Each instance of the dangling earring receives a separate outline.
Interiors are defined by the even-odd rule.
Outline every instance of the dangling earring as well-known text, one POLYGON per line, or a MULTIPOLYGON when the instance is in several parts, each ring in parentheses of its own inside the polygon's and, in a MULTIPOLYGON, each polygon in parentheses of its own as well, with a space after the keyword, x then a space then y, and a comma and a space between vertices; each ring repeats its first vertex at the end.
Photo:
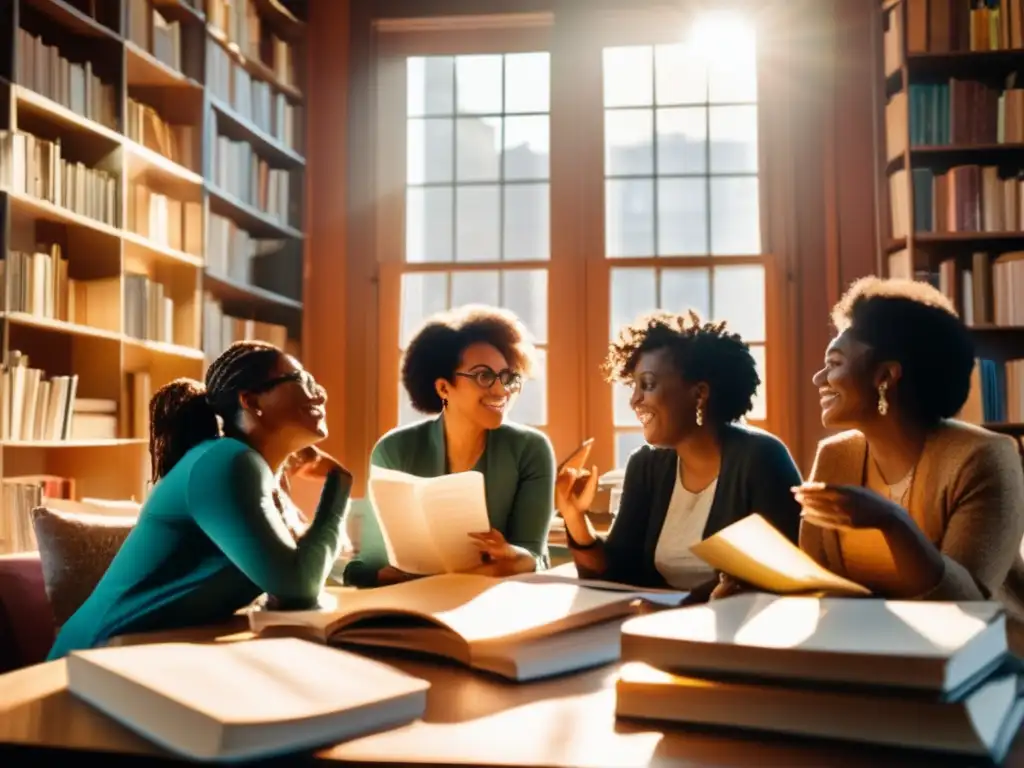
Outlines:
POLYGON ((441 403, 442 401, 442 408, 446 410, 448 406, 448 402, 447 398, 442 398, 441 403))
POLYGON ((698 427, 703 425, 704 420, 703 405, 701 402, 698 402, 696 409, 696 424, 698 427))
POLYGON ((886 382, 882 382, 878 387, 878 400, 877 409, 879 414, 883 416, 887 414, 889 406, 886 396, 886 393, 888 386, 886 382))

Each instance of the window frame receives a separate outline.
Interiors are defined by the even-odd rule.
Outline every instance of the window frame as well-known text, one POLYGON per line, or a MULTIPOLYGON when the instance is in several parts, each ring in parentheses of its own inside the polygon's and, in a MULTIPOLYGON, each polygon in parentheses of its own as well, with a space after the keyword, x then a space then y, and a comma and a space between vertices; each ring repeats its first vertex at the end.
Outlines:
MULTIPOLYGON (((765 131, 762 46, 758 46, 758 168, 762 253, 754 256, 606 257, 603 50, 608 47, 636 45, 649 46, 677 42, 695 12, 682 9, 640 9, 628 12, 567 7, 556 15, 549 13, 375 21, 375 130, 380 148, 401 148, 391 153, 379 148, 374 181, 376 186, 377 363, 377 436, 396 426, 398 420, 402 275, 411 272, 447 272, 458 270, 546 269, 548 273, 547 400, 548 424, 543 428, 562 457, 588 437, 597 438, 590 459, 603 471, 614 467, 616 436, 624 429, 615 427, 612 388, 600 372, 607 350, 611 311, 610 276, 614 267, 667 268, 759 264, 765 268, 765 355, 766 419, 751 424, 776 432, 784 426, 784 360, 781 298, 786 278, 769 248, 770 186, 766 178, 765 131), (551 54, 550 149, 550 248, 548 261, 439 262, 405 263, 405 176, 406 118, 405 59, 410 56, 519 53, 544 50, 551 54)), ((760 15, 752 13, 755 25, 760 26, 760 15)))

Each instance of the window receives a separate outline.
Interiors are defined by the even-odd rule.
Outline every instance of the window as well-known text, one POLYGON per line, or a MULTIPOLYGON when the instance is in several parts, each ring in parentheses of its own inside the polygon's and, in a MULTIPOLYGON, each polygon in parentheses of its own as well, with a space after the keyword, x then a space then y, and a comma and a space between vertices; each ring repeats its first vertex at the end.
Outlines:
MULTIPOLYGON (((766 343, 765 268, 762 261, 758 172, 757 77, 753 31, 738 17, 710 13, 701 18, 686 41, 671 44, 604 48, 603 55, 605 250, 610 286, 610 339, 623 325, 656 308, 680 313, 692 308, 705 319, 724 320, 750 344, 764 382, 766 343)), ((644 441, 629 403, 630 389, 615 385, 611 407, 615 438, 615 463, 619 466, 644 441)), ((767 416, 763 382, 748 419, 763 422, 767 416)))
MULTIPOLYGON (((511 414, 517 421, 539 426, 547 424, 546 361, 548 287, 546 263, 550 256, 549 187, 549 99, 550 63, 547 51, 490 55, 411 57, 406 60, 406 146, 405 249, 400 292, 400 350, 431 313, 470 303, 492 304, 513 310, 530 330, 540 351, 535 379, 526 382, 511 414)), ((411 408, 399 381, 399 424, 422 418, 411 408)))

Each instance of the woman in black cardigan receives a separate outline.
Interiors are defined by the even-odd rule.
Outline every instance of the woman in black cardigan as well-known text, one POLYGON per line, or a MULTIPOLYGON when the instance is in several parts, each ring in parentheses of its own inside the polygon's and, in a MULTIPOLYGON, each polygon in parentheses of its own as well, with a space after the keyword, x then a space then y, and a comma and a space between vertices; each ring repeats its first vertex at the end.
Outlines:
POLYGON ((586 517, 596 486, 596 466, 587 481, 578 483, 580 471, 567 467, 557 478, 556 501, 568 533, 569 544, 580 576, 650 587, 671 587, 691 591, 692 600, 706 599, 717 582, 717 575, 690 553, 689 547, 753 512, 759 513, 796 544, 801 512, 790 489, 801 483, 801 476, 786 446, 772 434, 737 423, 750 409, 760 381, 750 349, 738 335, 727 332, 724 323, 704 323, 692 312, 684 316, 658 312, 622 329, 610 347, 605 367, 610 380, 632 385, 631 404, 642 426, 646 443, 627 462, 619 509, 608 537, 596 537, 586 517))

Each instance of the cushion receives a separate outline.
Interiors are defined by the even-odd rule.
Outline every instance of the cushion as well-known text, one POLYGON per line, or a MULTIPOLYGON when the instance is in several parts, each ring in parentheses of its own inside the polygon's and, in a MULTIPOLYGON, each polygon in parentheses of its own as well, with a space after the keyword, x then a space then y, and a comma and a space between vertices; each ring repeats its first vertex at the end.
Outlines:
POLYGON ((52 614, 45 590, 41 564, 37 552, 0 555, 0 674, 44 661, 54 639, 54 626, 52 614))
POLYGON ((136 518, 61 511, 45 507, 38 507, 32 511, 32 522, 39 550, 45 588, 57 627, 62 626, 90 595, 135 524, 136 518))

